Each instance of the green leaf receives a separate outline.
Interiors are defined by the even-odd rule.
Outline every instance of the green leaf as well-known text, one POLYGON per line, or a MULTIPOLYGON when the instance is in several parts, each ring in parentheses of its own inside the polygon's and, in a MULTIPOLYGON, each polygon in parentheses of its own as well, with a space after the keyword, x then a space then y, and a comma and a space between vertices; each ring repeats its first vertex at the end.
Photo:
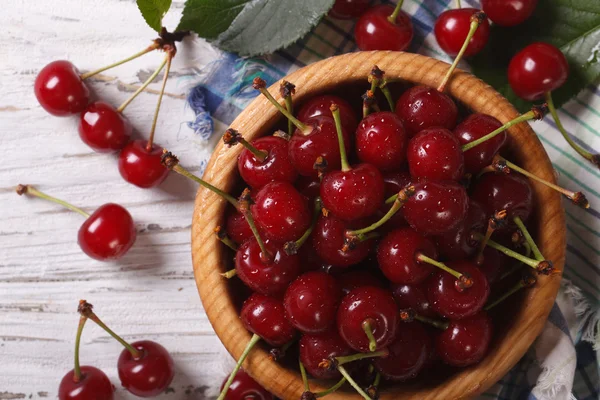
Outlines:
POLYGON ((153 29, 158 32, 160 32, 162 27, 162 19, 169 9, 171 5, 171 0, 137 0, 137 4, 139 9, 148 25, 153 29))
POLYGON ((507 67, 513 55, 527 45, 537 41, 550 43, 560 48, 569 61, 570 71, 568 80, 562 87, 553 92, 553 98, 557 108, 576 95, 588 85, 596 83, 600 78, 600 0, 545 0, 540 2, 533 16, 520 26, 507 28, 493 26, 490 39, 484 51, 472 59, 470 63, 475 74, 498 90, 522 112, 528 110, 532 104, 517 97, 508 84, 507 67))
POLYGON ((252 0, 189 0, 185 3, 182 18, 176 30, 191 30, 197 33, 201 37, 208 39, 215 39, 218 35, 227 30, 239 13, 243 10, 244 6, 252 0))

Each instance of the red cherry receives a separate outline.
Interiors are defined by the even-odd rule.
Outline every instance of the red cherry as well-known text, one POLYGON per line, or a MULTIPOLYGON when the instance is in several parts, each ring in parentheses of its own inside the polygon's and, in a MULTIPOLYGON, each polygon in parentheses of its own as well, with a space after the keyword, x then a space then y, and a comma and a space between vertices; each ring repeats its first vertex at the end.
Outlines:
POLYGON ((418 315, 434 318, 437 314, 432 309, 423 286, 417 286, 392 284, 392 293, 400 310, 413 309, 418 315))
POLYGON ((426 235, 441 235, 456 229, 466 216, 468 211, 468 197, 465 188, 454 181, 438 182, 423 181, 414 185, 416 190, 414 194, 406 203, 403 207, 405 219, 416 231, 426 235))
POLYGON ((147 340, 135 342, 131 344, 134 348, 142 352, 141 358, 134 358, 129 350, 125 349, 121 352, 118 361, 118 371, 119 377, 124 388, 134 395, 141 397, 151 397, 156 396, 164 392, 172 381, 174 376, 174 364, 170 355, 166 349, 158 343, 147 340))
POLYGON ((133 219, 127 210, 118 204, 110 203, 101 206, 83 223, 78 232, 78 242, 82 250, 90 257, 102 261, 117 259, 123 256, 131 247, 135 241, 136 237, 136 231, 133 219))
POLYGON ((433 348, 433 341, 431 336, 427 329, 419 322, 411 322, 409 323, 403 323, 399 328, 395 340, 388 346, 389 354, 387 357, 379 357, 374 359, 373 364, 383 377, 389 380, 398 381, 405 381, 415 378, 426 366, 433 348))
POLYGON ((498 279, 503 271, 507 271, 515 265, 515 260, 496 250, 488 246, 483 250, 483 262, 480 269, 484 274, 490 284, 495 283, 498 279))
POLYGON ((257 226, 266 239, 282 242, 292 241, 300 238, 310 225, 311 215, 306 198, 297 191, 292 184, 285 182, 271 182, 260 189, 254 197, 254 203, 251 207, 251 211, 254 217, 257 226))
POLYGON ((456 321, 450 321, 448 328, 441 332, 435 339, 436 350, 442 360, 451 366, 464 367, 478 363, 486 355, 492 336, 492 322, 488 315, 483 311, 469 318, 456 321))
MULTIPOLYGON (((347 101, 340 97, 332 95, 321 95, 312 98, 303 105, 297 113, 297 118, 304 123, 312 117, 321 116, 321 115, 333 118, 330 108, 332 104, 337 104, 339 109, 343 127, 346 132, 355 132, 358 122, 352 107, 347 101)), ((345 0, 349 2, 358 2, 355 0, 345 0)))
POLYGON ((315 177, 308 177, 300 176, 298 180, 296 181, 295 186, 299 192, 303 195, 308 199, 310 203, 313 203, 316 198, 320 195, 320 180, 315 177))
POLYGON ((78 383, 74 381, 74 370, 69 371, 63 378, 59 386, 58 395, 59 400, 112 400, 114 397, 114 387, 105 373, 95 367, 89 366, 81 366, 81 377, 78 383))
POLYGON ((132 130, 129 121, 125 118, 109 104, 104 102, 99 101, 90 104, 80 115, 79 130, 79 134, 82 140, 95 151, 102 153, 114 152, 120 150, 129 142, 132 130))
POLYGON ((459 291, 456 286, 456 278, 452 275, 444 271, 437 272, 427 283, 427 296, 431 304, 432 309, 445 318, 458 319, 463 319, 472 316, 481 311, 489 296, 490 292, 489 284, 486 277, 476 265, 468 261, 447 261, 447 266, 463 274, 468 274, 473 282, 471 287, 459 291))
POLYGON ((285 309, 281 301, 261 294, 255 293, 248 298, 244 303, 240 313, 240 317, 246 329, 259 336, 270 345, 275 347, 279 347, 291 341, 297 333, 294 328, 288 321, 285 315, 285 309))
POLYGON ((89 90, 80 77, 79 72, 73 64, 68 61, 62 60, 58 60, 46 65, 39 73, 36 78, 34 85, 34 89, 36 97, 41 106, 49 113, 56 116, 66 116, 82 112, 86 107, 89 101, 89 90))
POLYGON ((324 360, 328 360, 332 357, 341 357, 351 355, 355 352, 344 342, 335 329, 324 333, 314 335, 308 334, 303 335, 299 341, 300 353, 300 360, 309 374, 318 379, 337 379, 341 378, 341 374, 335 369, 332 370, 320 367, 319 364, 324 360))
POLYGON ((430 276, 434 269, 431 265, 418 262, 416 258, 420 253, 434 259, 438 256, 436 248, 431 240, 421 235, 409 227, 395 230, 387 234, 381 241, 377 249, 377 258, 381 271, 392 283, 409 284, 415 285, 422 282, 430 276))
POLYGON ((361 287, 352 291, 342 299, 337 316, 337 325, 339 334, 350 347, 359 352, 369 352, 369 340, 363 326, 366 321, 369 325, 376 342, 376 349, 386 348, 395 338, 399 321, 397 307, 393 297, 389 291, 375 287, 361 287))
POLYGON ((161 164, 161 157, 163 153, 163 148, 154 144, 149 152, 147 146, 148 142, 145 140, 135 140, 127 144, 119 154, 118 166, 121 176, 128 182, 141 188, 148 188, 157 186, 164 181, 170 171, 161 164))
POLYGON ((273 136, 267 136, 253 141, 251 145, 259 151, 266 153, 266 158, 263 160, 258 159, 251 151, 245 148, 240 154, 238 160, 238 169, 243 180, 254 189, 259 189, 270 182, 283 181, 293 183, 296 179, 298 175, 290 160, 288 152, 288 141, 282 138, 273 136))
POLYGON ((292 325, 301 332, 314 334, 324 332, 330 329, 335 322, 335 317, 342 294, 340 286, 332 276, 324 272, 318 271, 303 274, 289 285, 284 298, 284 304, 287 316, 292 325))
MULTIPOLYGON (((303 121, 306 124, 313 127, 312 133, 304 135, 301 130, 297 129, 289 142, 289 150, 290 160, 300 175, 317 177, 317 171, 314 167, 315 162, 319 156, 324 157, 328 165, 327 171, 340 169, 341 165, 341 161, 337 134, 333 118, 323 115, 318 116, 311 117, 303 121)), ((350 149, 350 136, 344 127, 343 132, 346 149, 347 153, 350 149)))
POLYGON ((346 171, 333 171, 325 174, 321 183, 320 192, 324 208, 331 212, 335 216, 340 219, 347 220, 354 220, 364 218, 374 214, 383 202, 384 198, 384 189, 383 178, 380 172, 373 166, 369 164, 359 164, 346 171))
POLYGON ((345 272, 338 277, 337 278, 340 284, 343 294, 346 295, 353 290, 360 287, 369 286, 384 288, 384 285, 382 281, 369 272, 364 270, 357 270, 345 272))
POLYGON ((364 51, 375 50, 382 50, 403 51, 407 49, 413 39, 414 31, 410 16, 401 10, 396 17, 395 22, 391 22, 388 18, 394 13, 395 7, 390 5, 378 5, 371 8, 363 14, 356 24, 354 34, 357 45, 359 49, 364 51))
POLYGON ((253 233, 243 214, 237 210, 231 209, 228 213, 226 219, 226 230, 228 237, 236 243, 240 244, 244 242, 248 239, 253 238, 253 233))
POLYGON ((391 171, 400 169, 406 158, 407 137, 402 122, 398 116, 394 113, 385 111, 373 113, 369 115, 361 121, 356 132, 356 147, 358 158, 363 162, 368 163, 373 165, 382 171, 391 171))
MULTIPOLYGON (((397 195, 400 191, 411 183, 412 179, 408 172, 392 172, 386 174, 383 176, 384 182, 384 198, 386 199, 394 195, 397 195)), ((382 230, 386 230, 400 228, 404 227, 408 225, 404 217, 403 208, 401 208, 383 225, 382 230)), ((379 210, 378 216, 382 217, 389 211, 393 204, 387 204, 383 203, 379 210)))
POLYGON ((513 221, 514 217, 519 217, 522 221, 526 221, 531 214, 533 206, 533 191, 527 179, 521 175, 509 174, 486 173, 472 186, 471 198, 483 206, 488 218, 492 217, 495 213, 502 210, 506 210, 507 214, 506 221, 513 221))
POLYGON ((412 177, 418 179, 422 178, 432 180, 458 180, 464 175, 464 158, 461 146, 458 140, 449 130, 441 128, 427 128, 416 135, 408 142, 407 154, 408 166, 412 177))
POLYGON ((481 5, 483 10, 491 21, 500 26, 513 26, 521 24, 531 16, 535 10, 538 0, 481 0, 481 5))
POLYGON ((455 229, 443 235, 436 237, 436 242, 440 255, 446 259, 451 260, 460 260, 469 258, 474 255, 479 246, 479 242, 472 237, 473 232, 484 234, 488 224, 488 219, 483 209, 479 203, 471 200, 469 204, 468 214, 461 224, 455 229))
MULTIPOLYGON (((502 132, 496 136, 464 152, 465 171, 474 175, 478 174, 481 170, 491 164, 494 157, 504 145, 507 139, 507 132, 502 132)), ((470 115, 464 120, 454 129, 453 133, 460 143, 461 146, 478 139, 494 131, 502 126, 502 123, 495 118, 489 115, 476 113, 470 115)))
POLYGON ((237 276, 249 287, 254 291, 262 294, 277 297, 282 297, 289 285, 300 274, 300 262, 297 255, 289 255, 283 251, 283 246, 272 242, 265 243, 266 248, 270 255, 266 256, 262 253, 259 245, 256 239, 249 239, 242 244, 236 252, 235 265, 237 276))
POLYGON ((334 18, 339 19, 351 19, 356 18, 363 14, 369 7, 369 0, 336 0, 333 6, 328 15, 334 18))
POLYGON ((455 127, 458 114, 457 106, 449 96, 433 88, 422 86, 414 86, 403 93, 396 104, 395 111, 399 116, 403 123, 409 138, 411 138, 419 132, 424 129, 435 127, 439 127, 451 130, 455 127))
POLYGON ((365 259, 368 255, 372 246, 372 240, 368 240, 357 244, 352 250, 342 251, 345 243, 345 234, 346 230, 351 229, 363 221, 357 221, 350 223, 343 221, 332 216, 324 216, 320 215, 312 235, 312 245, 321 259, 332 266, 339 267, 347 267, 356 264, 365 259))
MULTIPOLYGON (((437 41, 444 52, 451 56, 456 56, 460 51, 466 39, 470 29, 471 21, 471 17, 480 10, 469 8, 462 8, 448 10, 442 13, 436 21, 434 28, 434 33, 437 41)), ((485 18, 471 39, 464 54, 465 58, 479 53, 488 42, 490 31, 489 21, 485 18)))
MULTIPOLYGON (((240 369, 234 378, 223 400, 275 400, 275 397, 254 380, 245 370, 240 369)), ((221 390, 223 389, 224 385, 228 378, 227 377, 221 386, 221 390)))
POLYGON ((544 97, 545 94, 558 88, 564 84, 568 77, 569 71, 569 65, 567 60, 563 53, 556 47, 550 44, 540 42, 536 42, 526 47, 515 55, 511 60, 508 69, 508 77, 510 85, 514 92, 520 97, 529 101, 534 101, 544 97))

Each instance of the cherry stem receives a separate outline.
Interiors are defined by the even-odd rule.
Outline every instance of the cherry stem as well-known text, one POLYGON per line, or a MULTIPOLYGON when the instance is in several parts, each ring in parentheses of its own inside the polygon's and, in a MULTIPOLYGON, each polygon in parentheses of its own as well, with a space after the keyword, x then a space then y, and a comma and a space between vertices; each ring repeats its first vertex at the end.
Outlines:
POLYGON ((314 393, 317 398, 325 397, 326 396, 336 391, 344 385, 347 381, 345 377, 342 377, 337 383, 325 391, 314 393))
POLYGON ((376 350, 377 344, 376 340, 373 334, 371 326, 371 320, 367 319, 368 320, 363 321, 361 325, 363 330, 368 338, 369 340, 369 349, 372 353, 376 350))
MULTIPOLYGON (((295 85, 285 80, 283 80, 280 85, 280 94, 284 99, 286 108, 289 113, 293 115, 293 102, 292 97, 295 92, 295 85)), ((294 132, 294 126, 292 122, 288 118, 288 134, 291 136, 294 132)))
POLYGON ((315 227, 322 209, 322 205, 321 198, 317 197, 314 202, 314 208, 311 223, 309 227, 304 233, 298 240, 285 243, 284 250, 288 255, 292 255, 297 254, 298 251, 304 244, 308 239, 313 231, 315 227))
POLYGON ((80 77, 83 80, 87 79, 91 77, 107 70, 123 64, 133 60, 143 55, 155 50, 159 48, 159 44, 153 42, 152 44, 143 50, 129 57, 109 65, 93 71, 82 74, 80 77))
POLYGON ((350 384, 364 399, 368 400, 372 400, 364 391, 352 378, 346 369, 342 366, 338 366, 338 370, 342 375, 350 384))
POLYGON ((462 290, 471 287, 473 284, 473 280, 467 275, 459 272, 449 267, 445 264, 431 258, 420 252, 418 252, 415 257, 418 262, 424 262, 428 264, 432 265, 454 276, 457 280, 457 289, 462 290))
POLYGON ((348 162, 344 140, 343 133, 341 118, 338 105, 333 103, 330 108, 331 112, 332 112, 335 123, 338 140, 340 154, 341 160, 341 170, 345 172, 352 170, 348 162))
POLYGON ((84 326, 88 318, 84 316, 80 316, 79 324, 78 326, 75 343, 74 358, 74 375, 73 380, 75 383, 79 383, 81 379, 81 372, 79 355, 80 345, 81 336, 83 331, 84 326))
POLYGON ((459 52, 455 58, 454 62, 448 70, 444 78, 440 84, 437 90, 440 92, 445 92, 446 86, 450 79, 459 62, 462 58, 472 38, 476 32, 479 26, 484 20, 486 17, 485 13, 481 12, 477 12, 471 16, 470 28, 467 36, 459 52))
POLYGON ((146 149, 149 153, 152 149, 155 133, 158 117, 163 97, 171 66, 174 53, 169 51, 166 56, 166 65, 162 85, 160 90, 151 128, 148 141, 146 149))
MULTIPOLYGON (((384 95, 392 112, 394 109, 394 102, 390 91, 387 86, 387 82, 385 78, 384 79, 385 72, 380 69, 376 64, 372 69, 368 77, 369 82, 371 83, 371 87, 370 92, 374 93, 376 88, 380 89, 384 95)), ((401 0, 399 4, 401 5, 402 1, 401 0)))
POLYGON ((564 138, 573 149, 584 158, 590 162, 597 167, 600 168, 600 154, 593 154, 583 148, 573 141, 571 137, 566 131, 559 117, 552 98, 551 92, 547 92, 545 96, 549 111, 553 118, 560 132, 564 138))
POLYGON ((215 229, 215 234, 218 240, 219 240, 224 244, 234 251, 237 251, 238 247, 236 243, 235 243, 228 237, 227 233, 223 230, 221 226, 217 226, 215 229))
MULTIPOLYGON (((499 280, 503 280, 505 278, 522 269, 523 266, 522 263, 517 263, 519 264, 514 265, 511 269, 507 271, 500 276, 499 280)), ((526 250, 525 255, 525 256, 529 257, 531 253, 531 249, 529 245, 525 242, 524 246, 526 250)))
POLYGON ((490 303, 484 307, 484 311, 488 311, 496 306, 515 293, 524 288, 529 287, 535 284, 537 280, 535 276, 531 274, 526 274, 519 282, 506 292, 490 303))
POLYGON ((428 324, 438 329, 443 330, 447 329, 449 325, 449 323, 445 321, 438 320, 424 316, 417 314, 416 314, 414 318, 418 321, 428 324))
POLYGON ((223 142, 227 145, 231 147, 238 143, 239 143, 243 146, 254 155, 255 158, 262 162, 268 157, 269 153, 265 151, 261 151, 254 146, 243 138, 241 134, 235 129, 230 128, 226 130, 223 136, 223 142))
POLYGON ((30 195, 50 201, 61 205, 70 210, 74 211, 87 218, 90 216, 90 215, 81 209, 69 203, 46 194, 38 190, 34 187, 30 185, 25 185, 19 184, 16 189, 17 194, 21 195, 26 194, 30 195))
POLYGON ((269 352, 269 358, 273 361, 278 361, 283 358, 286 354, 288 350, 288 349, 296 342, 292 340, 279 348, 272 348, 269 352))
POLYGON ((234 267, 234 269, 229 270, 224 273, 219 274, 223 277, 227 279, 231 279, 236 276, 237 276, 237 271, 234 267))
POLYGON ((376 98, 375 98, 373 90, 368 90, 362 95, 363 103, 363 118, 366 118, 370 113, 371 108, 372 108, 377 112, 379 111, 379 107, 376 103, 376 98))
POLYGON ((576 205, 587 210, 590 206, 590 205, 584 193, 570 191, 543 179, 533 174, 511 162, 499 155, 496 155, 493 162, 494 170, 500 170, 504 171, 503 167, 507 167, 509 172, 512 169, 536 181, 545 185, 562 194, 570 200, 576 205))
POLYGON ((462 8, 461 1, 462 0, 457 0, 456 3, 457 3, 457 7, 458 9, 462 8))
POLYGON ((134 359, 140 359, 143 354, 137 349, 123 339, 102 322, 98 316, 93 312, 93 306, 84 300, 80 300, 78 311, 81 315, 93 321, 129 351, 134 359))
POLYGON ((506 218, 507 214, 506 210, 502 210, 497 212, 493 216, 489 218, 486 233, 484 238, 479 244, 479 248, 478 253, 475 259, 477 265, 481 265, 484 260, 483 253, 487 244, 493 233, 503 222, 506 218))
POLYGON ((153 82, 153 81, 158 75, 168 62, 168 55, 160 65, 144 83, 120 106, 115 110, 121 114, 125 109, 141 92, 145 90, 148 85, 153 82))
MULTIPOLYGON (((347 356, 335 357, 335 362, 337 366, 345 365, 345 364, 365 359, 369 358, 384 357, 388 356, 389 352, 387 350, 383 350, 377 351, 371 350, 371 353, 359 353, 352 355, 347 356)), ((363 325, 364 328, 364 322, 363 325)))
POLYGON ((274 261, 274 255, 269 252, 266 247, 265 242, 263 241, 257 228, 250 209, 250 201, 251 201, 249 189, 245 189, 240 197, 240 210, 245 217, 248 224, 251 229, 256 240, 261 250, 260 258, 262 262, 266 264, 270 263, 274 261))
POLYGON ((261 339, 261 337, 254 333, 250 340, 239 359, 236 365, 222 389, 217 399, 218 400, 224 400, 229 389, 234 379, 241 367, 243 363, 253 348, 261 339))
POLYGON ((543 261, 545 259, 534 240, 533 239, 528 230, 523 222, 520 217, 516 216, 512 219, 523 234, 527 243, 528 243, 532 250, 535 257, 538 261, 543 261))
POLYGON ((535 106, 528 112, 508 122, 499 128, 484 136, 478 139, 468 143, 462 146, 463 153, 464 152, 488 140, 489 140, 515 125, 524 122, 532 120, 538 120, 542 119, 545 113, 547 112, 548 106, 545 104, 540 106, 535 106))
POLYGON ((367 393, 373 398, 378 398, 379 384, 380 386, 381 379, 381 375, 378 371, 375 376, 375 378, 373 382, 367 389, 367 393))
POLYGON ((234 197, 210 184, 189 171, 180 165, 177 157, 170 152, 164 150, 161 160, 162 165, 173 171, 194 181, 209 190, 222 197, 239 210, 239 203, 234 197))
POLYGON ((305 391, 308 392, 310 391, 307 375, 305 368, 302 362, 299 359, 299 367, 303 384, 304 386, 305 391))
POLYGON ((262 78, 256 77, 253 82, 254 89, 258 90, 290 121, 301 131, 304 136, 309 135, 313 131, 313 127, 310 126, 303 123, 292 115, 292 114, 275 99, 266 88, 266 83, 262 78))
POLYGON ((396 19, 400 12, 404 0, 399 0, 395 7, 395 8, 392 14, 388 17, 388 21, 393 24, 396 24, 396 19))

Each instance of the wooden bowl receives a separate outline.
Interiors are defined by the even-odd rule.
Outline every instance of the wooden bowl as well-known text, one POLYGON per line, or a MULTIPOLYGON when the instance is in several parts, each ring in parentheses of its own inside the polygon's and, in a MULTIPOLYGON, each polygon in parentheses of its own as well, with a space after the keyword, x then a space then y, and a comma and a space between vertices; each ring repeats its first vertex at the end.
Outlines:
MULTIPOLYGON (((536 286, 523 293, 522 306, 511 310, 512 314, 505 327, 498 330, 488 354, 480 364, 461 370, 441 381, 391 386, 383 391, 380 399, 444 399, 469 398, 486 390, 501 378, 520 360, 542 329, 554 302, 562 276, 558 274, 549 277, 541 276, 536 286)), ((236 299, 232 284, 218 274, 231 267, 231 256, 215 238, 213 231, 217 225, 222 224, 226 202, 208 190, 200 188, 196 197, 192 228, 192 252, 195 278, 205 311, 217 334, 229 352, 237 359, 251 337, 238 316, 239 303, 236 299)), ((450 65, 434 59, 416 54, 393 52, 360 52, 330 58, 303 68, 285 77, 298 87, 293 101, 297 104, 317 94, 332 91, 343 86, 364 84, 371 68, 376 65, 385 71, 387 79, 398 79, 410 83, 436 87, 450 65)), ((537 203, 535 221, 532 229, 543 254, 562 272, 564 264, 566 243, 565 234, 565 219, 560 196, 548 188, 531 181, 537 203)), ((447 93, 470 110, 491 115, 505 124, 519 114, 508 101, 484 82, 466 72, 456 71, 447 88, 447 93)), ((268 390, 283 399, 299 399, 303 389, 299 371, 271 361, 265 348, 257 347, 242 366, 268 390)), ((554 171, 547 155, 536 135, 527 124, 520 124, 509 129, 508 149, 516 163, 549 181, 555 181, 554 171)), ((274 127, 282 118, 278 112, 263 96, 258 96, 230 125, 250 140, 272 132, 274 127)), ((227 148, 220 142, 214 151, 203 178, 217 187, 229 191, 238 183, 237 158, 242 146, 227 148)), ((347 390, 336 392, 326 398, 332 399, 361 399, 356 393, 347 390)), ((269 91, 280 101, 278 82, 269 91)), ((311 381, 311 391, 322 391, 324 387, 311 381)))

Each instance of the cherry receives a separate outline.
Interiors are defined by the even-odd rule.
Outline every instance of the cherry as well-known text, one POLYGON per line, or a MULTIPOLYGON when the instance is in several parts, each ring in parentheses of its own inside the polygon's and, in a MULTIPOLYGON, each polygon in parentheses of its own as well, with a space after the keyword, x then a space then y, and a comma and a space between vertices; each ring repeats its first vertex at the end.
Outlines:
POLYGON ((443 128, 451 130, 455 127, 458 116, 458 108, 452 99, 447 95, 433 88, 422 86, 413 86, 404 92, 400 97, 396 104, 395 111, 402 121, 409 138, 414 136, 423 129, 437 127, 443 128))
POLYGON ((403 51, 407 49, 413 39, 414 33, 413 26, 409 15, 400 10, 403 1, 399 1, 396 7, 389 5, 378 5, 371 8, 360 17, 356 24, 354 32, 356 42, 359 49, 364 51, 375 50, 382 50, 403 51))
POLYGON ((248 330, 257 335, 273 347, 280 347, 294 339, 296 332, 294 328, 286 318, 284 306, 280 300, 257 293, 255 293, 248 298, 244 303, 240 313, 240 317, 244 325, 248 330))
POLYGON ((292 241, 298 239, 310 225, 311 215, 306 198, 299 193, 292 184, 285 182, 271 182, 260 189, 254 197, 254 203, 250 208, 256 222, 257 226, 266 239, 282 242, 292 241))
POLYGON ((404 206, 404 216, 408 223, 417 231, 426 235, 441 235, 456 229, 466 216, 468 211, 468 197, 466 191, 463 186, 453 181, 439 182, 423 181, 414 185, 415 189, 414 195, 410 197, 404 206))
POLYGON ((433 350, 433 341, 431 336, 427 329, 418 321, 403 324, 399 327, 396 338, 388 347, 389 355, 386 357, 375 358, 373 364, 383 377, 389 380, 396 381, 406 381, 414 378, 423 370, 427 363, 433 350))
POLYGON ((299 342, 300 354, 300 360, 309 374, 318 379, 339 379, 341 376, 338 370, 323 368, 319 365, 325 360, 329 360, 330 358, 348 356, 355 352, 345 343, 336 330, 332 330, 324 333, 316 334, 306 334, 302 336, 299 342))
POLYGON ((500 277, 500 273, 504 270, 509 270, 514 264, 514 260, 502 253, 490 247, 486 247, 483 251, 483 261, 480 268, 486 277, 489 283, 492 284, 496 282, 500 277))
POLYGON ((343 221, 332 216, 320 216, 315 227, 312 237, 312 245, 321 259, 332 266, 339 267, 347 267, 358 263, 367 257, 372 247, 372 240, 363 241, 358 243, 351 251, 343 251, 346 237, 345 234, 348 229, 359 225, 363 221, 354 221, 350 223, 343 221))
POLYGON ((486 313, 482 311, 468 318, 459 320, 450 320, 448 328, 439 333, 435 339, 436 351, 442 361, 450 365, 460 367, 464 367, 478 363, 486 355, 492 336, 492 322, 490 318, 486 313))
POLYGON ((429 128, 423 130, 412 138, 408 143, 407 154, 408 164, 411 176, 416 179, 443 180, 458 180, 464 175, 464 158, 460 143, 456 137, 449 130, 441 128, 429 128))
POLYGON ((436 237, 436 241, 437 247, 441 256, 449 260, 460 260, 469 258, 474 255, 478 247, 478 241, 472 237, 473 232, 484 233, 488 222, 486 214, 481 205, 474 201, 470 200, 469 203, 468 213, 465 219, 452 231, 436 237))
POLYGON ((476 265, 468 261, 448 261, 447 266, 469 277, 472 282, 472 286, 458 291, 456 284, 457 280, 454 276, 443 271, 438 271, 427 283, 427 296, 431 304, 432 309, 439 314, 447 318, 456 319, 463 319, 474 315, 482 309, 486 302, 489 296, 490 290, 489 284, 486 277, 476 265))
MULTIPOLYGON (((310 118, 323 115, 332 118, 333 115, 330 109, 332 104, 337 104, 339 108, 343 127, 345 132, 353 132, 356 130, 358 123, 355 113, 351 105, 341 97, 332 95, 320 95, 309 99, 300 109, 297 113, 297 117, 300 121, 305 122, 310 118)), ((346 1, 356 3, 356 0, 346 0, 346 1)))
POLYGON ((96 152, 104 153, 108 153, 120 150, 129 142, 132 131, 132 128, 128 120, 117 110, 107 103, 99 101, 90 104, 81 114, 78 128, 81 139, 96 152))
POLYGON ((356 132, 356 149, 358 157, 362 162, 372 164, 381 171, 392 171, 400 169, 406 158, 407 137, 401 119, 394 113, 386 111, 373 113, 364 118, 360 123, 356 132))
POLYGON ((370 0, 336 0, 328 15, 334 18, 339 19, 351 19, 356 18, 360 16, 369 8, 369 4, 370 0))
POLYGON ((423 286, 419 286, 399 284, 392 284, 392 293, 400 310, 411 309, 421 315, 427 317, 435 317, 436 313, 432 309, 423 286))
POLYGON ((114 397, 114 387, 105 373, 95 367, 89 366, 80 366, 81 375, 78 381, 74 381, 74 369, 68 372, 61 381, 58 392, 58 398, 61 400, 112 400, 114 397))
MULTIPOLYGON (((480 10, 469 8, 462 8, 444 11, 435 22, 434 33, 437 41, 444 52, 451 56, 455 56, 459 54, 463 45, 467 38, 471 28, 472 18, 475 14, 480 13, 480 10)), ((487 18, 483 18, 476 31, 473 35, 463 55, 468 57, 479 53, 488 42, 490 31, 490 26, 487 18)))
MULTIPOLYGON (((507 139, 507 135, 505 131, 471 149, 464 151, 464 157, 465 171, 474 175, 480 172, 484 168, 491 164, 494 157, 504 145, 507 139)), ((495 118, 485 114, 476 113, 470 115, 464 120, 454 129, 453 133, 461 144, 459 145, 464 145, 480 138, 502 127, 502 123, 495 118)))
POLYGON ((531 16, 535 10, 538 0, 481 0, 481 5, 483 10, 491 21, 500 26, 513 26, 521 24, 531 16))
POLYGON ((315 177, 310 177, 300 176, 296 182, 295 186, 301 194, 305 196, 312 203, 320 194, 320 180, 315 177))
POLYGON ((120 174, 126 181, 135 185, 141 188, 148 188, 157 186, 165 180, 169 171, 161 162, 161 158, 163 153, 163 148, 154 144, 149 151, 148 146, 148 141, 144 140, 135 140, 128 143, 119 154, 118 166, 120 174))
POLYGON ((433 273, 433 269, 430 265, 418 262, 416 257, 420 254, 424 254, 431 258, 437 258, 437 251, 432 241, 416 232, 412 229, 407 227, 395 230, 387 234, 381 241, 377 249, 377 258, 381 271, 392 283, 409 284, 415 285, 422 282, 433 273))
POLYGON ((368 271, 364 270, 357 270, 345 272, 338 277, 337 278, 340 284, 343 294, 346 295, 353 290, 360 287, 369 286, 384 288, 383 282, 368 271))
POLYGON ((531 101, 537 100, 544 97, 545 94, 558 88, 564 84, 567 79, 569 72, 569 65, 567 60, 563 53, 557 48, 550 44, 540 42, 536 42, 527 46, 519 52, 512 58, 508 68, 508 78, 511 87, 516 94, 526 100, 531 101))
POLYGON ((296 179, 298 175, 290 160, 288 152, 288 144, 287 140, 280 137, 273 136, 263 137, 255 140, 249 144, 236 130, 228 129, 223 137, 224 143, 230 146, 240 143, 245 147, 240 154, 238 158, 238 169, 243 180, 254 189, 259 189, 270 182, 281 181, 293 183, 296 179))
POLYGON ((350 347, 359 352, 366 352, 384 348, 392 342, 396 335, 398 324, 398 310, 392 294, 388 291, 377 287, 361 287, 352 291, 343 298, 337 313, 337 326, 339 334, 350 347))
POLYGON ((227 214, 225 226, 227 236, 231 239, 236 243, 240 244, 253 237, 252 231, 246 220, 245 215, 235 209, 231 209, 227 214))
POLYGON ((36 77, 34 85, 34 91, 37 99, 41 106, 49 113, 56 116, 66 116, 82 112, 88 104, 90 95, 87 87, 81 78, 77 69, 71 62, 63 60, 59 60, 50 63, 43 68, 36 77))
POLYGON ((324 332, 330 329, 335 322, 335 317, 342 294, 340 286, 332 276, 322 271, 316 271, 303 274, 290 284, 285 293, 284 302, 287 317, 292 325, 301 332, 314 334, 324 332))
POLYGON ((174 376, 174 364, 170 355, 166 349, 158 343, 147 340, 130 343, 140 353, 140 357, 134 357, 128 349, 124 349, 121 353, 118 360, 118 373, 123 387, 131 393, 139 397, 154 397, 164 392, 172 381, 174 376))
MULTIPOLYGON (((244 370, 240 369, 230 385, 228 390, 225 395, 224 400, 275 400, 275 397, 265 389, 257 382, 244 370)), ((227 379, 222 384, 221 389, 223 389, 227 379)))

